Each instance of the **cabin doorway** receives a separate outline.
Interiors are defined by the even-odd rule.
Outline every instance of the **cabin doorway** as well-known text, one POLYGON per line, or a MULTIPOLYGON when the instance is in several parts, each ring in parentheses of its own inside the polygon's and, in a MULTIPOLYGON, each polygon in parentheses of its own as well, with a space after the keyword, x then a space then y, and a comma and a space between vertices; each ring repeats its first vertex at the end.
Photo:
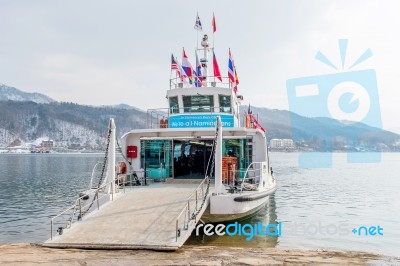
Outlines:
POLYGON ((174 178, 181 179, 200 179, 204 178, 209 158, 210 158, 212 150, 213 140, 194 140, 173 140, 173 155, 174 165, 173 169, 174 174, 174 178))

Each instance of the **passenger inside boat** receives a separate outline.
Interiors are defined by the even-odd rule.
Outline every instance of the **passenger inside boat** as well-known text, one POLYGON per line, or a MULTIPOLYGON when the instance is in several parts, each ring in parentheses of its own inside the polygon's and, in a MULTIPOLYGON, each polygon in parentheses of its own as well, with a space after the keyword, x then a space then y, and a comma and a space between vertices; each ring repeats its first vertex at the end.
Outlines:
POLYGON ((212 140, 206 140, 204 141, 174 141, 174 178, 203 178, 204 176, 208 161, 211 154, 212 146, 212 140))

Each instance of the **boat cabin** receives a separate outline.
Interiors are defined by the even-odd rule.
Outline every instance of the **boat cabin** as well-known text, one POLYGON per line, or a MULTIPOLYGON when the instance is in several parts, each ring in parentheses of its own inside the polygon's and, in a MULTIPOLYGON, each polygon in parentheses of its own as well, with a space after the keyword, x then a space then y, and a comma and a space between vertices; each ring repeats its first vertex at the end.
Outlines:
POLYGON ((167 97, 169 105, 168 124, 168 128, 194 128, 215 127, 216 116, 220 116, 224 127, 239 127, 239 111, 240 99, 233 93, 232 88, 226 87, 212 87, 190 88, 178 88, 167 90, 167 97))
POLYGON ((223 137, 223 174, 226 178, 241 177, 243 176, 249 164, 255 161, 266 161, 267 156, 265 148, 267 144, 263 132, 257 129, 241 126, 239 109, 241 97, 236 96, 231 87, 213 82, 214 87, 188 88, 172 83, 171 89, 167 91, 167 97, 169 108, 163 109, 152 109, 148 111, 148 129, 131 130, 122 137, 123 146, 138 150, 130 156, 129 151, 127 154, 132 170, 151 179, 180 178, 204 178, 205 171, 210 157, 215 134, 216 116, 221 116, 223 137))

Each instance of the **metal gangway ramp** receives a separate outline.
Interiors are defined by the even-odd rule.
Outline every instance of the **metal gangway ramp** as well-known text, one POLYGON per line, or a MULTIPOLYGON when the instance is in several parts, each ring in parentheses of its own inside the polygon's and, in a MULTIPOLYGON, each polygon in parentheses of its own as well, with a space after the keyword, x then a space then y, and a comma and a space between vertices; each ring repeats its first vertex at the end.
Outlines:
POLYGON ((61 235, 54 235, 52 230, 50 239, 45 242, 42 246, 64 248, 109 249, 141 249, 164 250, 175 250, 182 246, 189 237, 209 204, 210 188, 210 179, 207 177, 201 181, 188 183, 154 183, 148 186, 142 186, 126 189, 126 193, 117 193, 114 198, 99 208, 84 216, 81 220, 74 223, 69 229, 65 229, 61 235))

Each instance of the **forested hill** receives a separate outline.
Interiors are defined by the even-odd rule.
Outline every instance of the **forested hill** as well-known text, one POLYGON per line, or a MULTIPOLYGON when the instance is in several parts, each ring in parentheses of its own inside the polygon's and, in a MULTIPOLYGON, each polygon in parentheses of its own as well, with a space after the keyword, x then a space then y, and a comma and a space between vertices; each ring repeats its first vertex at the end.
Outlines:
POLYGON ((40 104, 32 102, 18 102, 12 101, 0 102, 0 147, 6 147, 11 144, 14 140, 18 139, 24 142, 33 142, 40 138, 54 140, 58 145, 67 146, 73 143, 78 144, 84 147, 94 149, 103 147, 108 123, 110 117, 114 117, 117 127, 117 131, 119 135, 133 128, 144 128, 146 121, 146 113, 140 111, 133 108, 94 107, 69 103, 62 103, 54 102, 46 104, 40 104))

